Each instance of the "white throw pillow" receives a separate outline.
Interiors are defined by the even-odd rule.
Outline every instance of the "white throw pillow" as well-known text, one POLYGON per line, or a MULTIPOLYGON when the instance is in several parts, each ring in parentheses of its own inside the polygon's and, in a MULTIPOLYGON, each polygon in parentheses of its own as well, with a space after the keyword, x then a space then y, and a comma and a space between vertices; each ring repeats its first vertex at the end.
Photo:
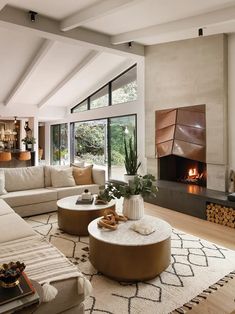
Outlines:
POLYGON ((0 170, 0 195, 6 194, 7 192, 5 188, 5 175, 3 170, 0 170))
POLYGON ((64 169, 60 169, 52 168, 51 171, 51 175, 52 187, 69 187, 77 185, 75 183, 75 181, 73 175, 73 170, 72 168, 64 169))

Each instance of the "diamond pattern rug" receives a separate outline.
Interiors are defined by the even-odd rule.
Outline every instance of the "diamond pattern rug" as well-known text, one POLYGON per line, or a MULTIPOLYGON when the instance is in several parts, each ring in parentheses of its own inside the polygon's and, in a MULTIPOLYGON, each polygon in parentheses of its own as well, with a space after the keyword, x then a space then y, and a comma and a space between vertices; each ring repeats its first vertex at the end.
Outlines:
POLYGON ((58 229, 57 220, 57 213, 51 213, 30 217, 25 219, 34 229, 38 233, 46 238, 69 258, 90 280, 94 289, 92 296, 86 299, 85 304, 85 309, 86 313, 130 314, 161 314, 168 313, 188 302, 225 276, 235 270, 235 252, 221 247, 212 243, 185 233, 181 231, 173 229, 172 234, 172 263, 164 272, 152 280, 143 282, 133 283, 125 283, 112 280, 104 276, 100 273, 96 271, 89 261, 89 238, 70 235, 58 229))

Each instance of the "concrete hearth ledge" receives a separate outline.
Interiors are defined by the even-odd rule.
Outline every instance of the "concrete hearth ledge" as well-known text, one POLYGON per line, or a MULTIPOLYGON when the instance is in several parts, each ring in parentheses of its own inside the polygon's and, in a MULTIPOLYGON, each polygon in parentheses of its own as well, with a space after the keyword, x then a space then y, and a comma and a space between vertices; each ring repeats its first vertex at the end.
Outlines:
POLYGON ((202 219, 206 219, 206 204, 211 202, 225 206, 235 208, 235 202, 228 201, 227 198, 228 193, 212 190, 202 187, 196 185, 173 182, 162 180, 157 180, 157 185, 159 189, 158 193, 156 198, 146 198, 145 200, 150 203, 155 204, 167 208, 175 210, 179 212, 197 217, 202 219))

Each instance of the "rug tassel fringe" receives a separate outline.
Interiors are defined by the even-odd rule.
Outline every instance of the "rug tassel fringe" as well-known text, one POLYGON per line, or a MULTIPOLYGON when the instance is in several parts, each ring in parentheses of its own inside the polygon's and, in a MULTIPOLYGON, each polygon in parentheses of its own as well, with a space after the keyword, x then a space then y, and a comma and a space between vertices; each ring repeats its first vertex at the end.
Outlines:
POLYGON ((235 277, 235 271, 234 271, 232 272, 231 272, 223 278, 219 280, 214 284, 210 286, 201 293, 182 306, 176 309, 170 313, 168 314, 183 314, 192 309, 193 307, 198 305, 202 300, 206 300, 208 296, 209 295, 214 292, 218 290, 221 286, 222 287, 232 279, 234 279, 235 277))

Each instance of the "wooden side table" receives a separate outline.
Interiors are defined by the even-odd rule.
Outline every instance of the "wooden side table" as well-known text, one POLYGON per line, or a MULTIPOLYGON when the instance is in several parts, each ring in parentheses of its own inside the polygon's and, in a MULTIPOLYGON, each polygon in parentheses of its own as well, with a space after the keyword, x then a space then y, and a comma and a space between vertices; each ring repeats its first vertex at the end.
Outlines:
POLYGON ((84 204, 80 205, 76 205, 76 202, 79 196, 71 196, 62 199, 57 202, 58 210, 58 225, 60 229, 70 234, 78 235, 80 236, 84 236, 88 235, 88 226, 90 222, 98 217, 103 216, 105 209, 115 209, 115 201, 112 201, 105 205, 97 205, 93 204, 85 205, 84 204))
POLYGON ((149 235, 141 235, 129 228, 135 222, 131 221, 127 221, 126 223, 120 223, 117 230, 113 231, 105 229, 101 229, 97 227, 97 219, 91 222, 88 227, 90 252, 90 260, 95 268, 105 275, 119 281, 138 281, 149 280, 155 277, 169 266, 171 259, 171 234, 172 228, 168 223, 160 219, 147 215, 142 219, 156 225, 156 231, 149 235))

